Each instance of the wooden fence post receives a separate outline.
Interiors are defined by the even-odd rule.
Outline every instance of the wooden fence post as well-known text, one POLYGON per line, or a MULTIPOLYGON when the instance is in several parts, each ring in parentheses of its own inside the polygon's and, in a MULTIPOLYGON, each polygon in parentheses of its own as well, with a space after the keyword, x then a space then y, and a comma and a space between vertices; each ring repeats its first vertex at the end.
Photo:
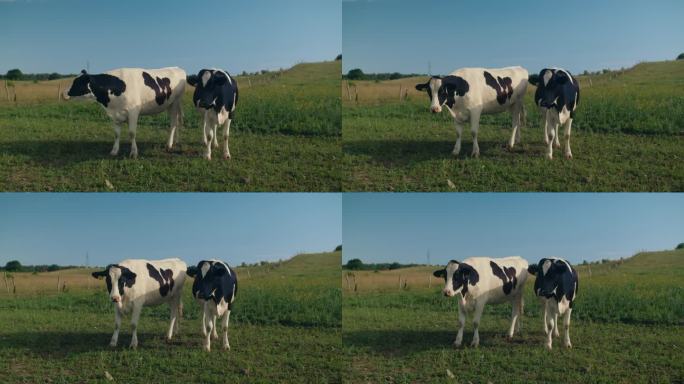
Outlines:
POLYGON ((58 82, 58 86, 57 99, 59 102, 61 99, 61 82, 58 82))
POLYGON ((57 293, 61 292, 60 291, 60 286, 61 286, 60 282, 60 278, 61 278, 59 274, 58 273, 57 284, 57 293))

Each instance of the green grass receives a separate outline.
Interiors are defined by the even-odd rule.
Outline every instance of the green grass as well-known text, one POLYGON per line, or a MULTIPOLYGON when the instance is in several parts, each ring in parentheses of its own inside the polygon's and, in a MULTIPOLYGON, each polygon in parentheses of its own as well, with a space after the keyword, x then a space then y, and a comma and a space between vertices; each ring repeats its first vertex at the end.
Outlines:
POLYGON ((168 132, 168 117, 164 114, 140 118, 137 139, 140 157, 136 160, 127 159, 130 148, 126 126, 122 131, 121 151, 117 159, 109 156, 114 136, 110 121, 101 107, 92 102, 49 102, 0 107, 0 190, 11 191, 339 191, 341 187, 341 171, 337 165, 341 159, 341 142, 339 62, 300 64, 280 74, 262 75, 248 78, 253 83, 250 88, 247 78, 238 78, 241 88, 240 98, 230 135, 231 161, 222 161, 221 150, 214 150, 214 159, 210 162, 204 160, 200 116, 192 106, 191 93, 187 92, 184 99, 185 127, 180 133, 180 145, 169 153, 164 149, 168 132))
MULTIPOLYGON (((572 317, 571 329, 572 349, 564 349, 559 338, 554 341, 554 349, 549 353, 544 347, 540 305, 532 292, 533 280, 528 282, 526 289, 526 303, 522 334, 509 341, 504 337, 510 323, 510 305, 487 306, 480 323, 480 348, 463 347, 457 350, 451 346, 457 330, 457 306, 454 300, 440 296, 439 287, 388 292, 345 293, 343 300, 343 343, 346 358, 351 362, 351 367, 344 375, 344 382, 380 382, 519 383, 670 383, 684 381, 684 360, 679 358, 684 347, 684 251, 641 253, 621 264, 613 263, 592 267, 591 276, 585 266, 579 266, 580 286, 572 317), (453 373, 455 378, 448 377, 447 370, 453 373)), ((463 343, 469 345, 472 335, 472 317, 468 317, 463 343)))
POLYGON ((527 126, 522 132, 522 145, 509 152, 504 146, 510 136, 510 114, 483 115, 479 132, 480 159, 471 158, 472 140, 468 123, 465 128, 461 155, 455 159, 450 155, 456 138, 452 120, 446 113, 435 116, 429 113, 427 96, 412 94, 408 102, 387 101, 368 103, 345 103, 343 110, 343 146, 345 170, 343 188, 348 191, 678 191, 684 190, 684 167, 679 166, 684 156, 684 98, 681 89, 684 84, 684 62, 641 63, 621 74, 591 76, 592 86, 588 86, 589 78, 581 77, 582 90, 581 102, 574 120, 571 142, 574 160, 564 160, 562 150, 554 149, 554 161, 546 160, 540 114, 532 102, 532 86, 526 99, 528 113, 527 126))
POLYGON ((231 350, 227 352, 220 349, 220 343, 214 342, 212 353, 202 351, 201 310, 190 294, 191 279, 184 286, 184 312, 180 336, 168 344, 164 339, 168 318, 168 307, 162 306, 143 309, 138 331, 140 345, 137 350, 129 350, 130 334, 127 319, 123 321, 118 348, 107 347, 113 328, 113 309, 107 298, 104 286, 91 290, 82 290, 56 295, 17 298, 0 300, 0 366, 3 383, 38 382, 70 383, 75 382, 106 382, 105 371, 112 375, 117 382, 135 383, 152 382, 200 382, 211 383, 240 382, 340 382, 343 363, 339 358, 341 348, 341 296, 338 280, 342 255, 338 253, 300 255, 277 266, 268 266, 237 270, 240 280, 240 288, 233 311, 229 330, 231 350))

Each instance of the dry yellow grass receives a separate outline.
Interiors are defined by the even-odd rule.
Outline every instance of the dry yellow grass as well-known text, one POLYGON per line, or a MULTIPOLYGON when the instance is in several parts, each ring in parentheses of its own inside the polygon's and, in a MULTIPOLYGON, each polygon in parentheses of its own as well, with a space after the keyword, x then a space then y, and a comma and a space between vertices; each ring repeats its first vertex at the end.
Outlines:
POLYGON ((342 286, 345 291, 354 291, 355 282, 357 292, 380 291, 398 290, 407 288, 410 289, 426 289, 443 285, 443 280, 434 277, 431 273, 440 268, 435 266, 422 266, 418 267, 404 268, 399 269, 382 271, 343 271, 342 278, 342 286), (347 277, 349 273, 353 274, 347 277))

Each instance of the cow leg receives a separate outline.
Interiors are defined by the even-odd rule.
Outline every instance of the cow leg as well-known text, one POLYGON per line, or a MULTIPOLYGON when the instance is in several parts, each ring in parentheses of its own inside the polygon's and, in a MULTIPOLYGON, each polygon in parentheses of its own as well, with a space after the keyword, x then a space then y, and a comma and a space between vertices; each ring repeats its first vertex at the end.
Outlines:
POLYGON ((179 300, 173 300, 170 304, 170 324, 167 335, 167 340, 171 340, 173 335, 174 329, 178 327, 176 327, 179 310, 178 305, 179 307, 179 300))
POLYGON ((548 324, 548 304, 545 300, 544 302, 543 321, 544 330, 544 334, 547 335, 549 331, 548 324))
POLYGON ((136 141, 137 124, 138 118, 138 112, 129 112, 128 120, 128 124, 129 134, 131 141, 131 148, 130 157, 137 158, 138 152, 136 141))
POLYGON ((508 335, 509 339, 513 337, 514 331, 519 331, 519 327, 518 323, 519 323, 522 312, 522 294, 518 294, 512 303, 512 320, 508 335))
POLYGON ((215 317, 213 315, 209 314, 206 316, 208 325, 208 330, 207 334, 205 338, 204 349, 208 352, 210 351, 211 337, 212 333, 216 332, 215 331, 214 326, 215 328, 215 320, 214 322, 215 317))
MULTIPOLYGON (((202 332, 203 336, 207 337, 207 332, 206 313, 206 309, 203 308, 202 319, 202 332)), ((204 305, 206 308, 206 303, 204 305)))
POLYGON ((568 118, 568 119, 565 124, 565 157, 568 159, 572 159, 572 154, 570 144, 571 129, 572 123, 572 118, 568 118))
POLYGON ((452 155, 454 156, 458 156, 460 152, 461 147, 461 143, 463 130, 463 126, 462 122, 455 118, 454 117, 454 121, 456 133, 456 142, 454 147, 452 151, 452 155))
POLYGON ((555 326, 553 329, 555 338, 560 336, 558 328, 558 312, 555 312, 554 319, 553 319, 555 326))
POLYGON ((479 157, 479 147, 478 143, 477 138, 479 127, 479 123, 481 111, 479 110, 470 111, 471 126, 471 130, 473 141, 473 147, 471 155, 473 157, 479 157))
POLYGON ((218 328, 217 317, 215 314, 213 317, 213 324, 214 324, 212 336, 213 339, 218 339, 217 328, 218 328))
POLYGON ((113 122, 113 126, 115 135, 115 140, 112 149, 110 153, 111 156, 117 156, 119 151, 120 136, 121 130, 121 124, 117 121, 113 122))
POLYGON ((462 342, 464 329, 466 321, 466 314, 465 310, 459 302, 459 329, 456 338, 454 342, 454 346, 459 347, 461 346, 462 342))
POLYGON ((207 137, 206 146, 205 158, 208 160, 211 160, 212 144, 212 143, 214 139, 214 133, 216 129, 216 124, 213 120, 209 123, 205 124, 205 136, 207 137))
POLYGON ((473 320, 474 332, 473 339, 471 343, 471 347, 479 347, 479 325, 481 317, 483 312, 484 306, 484 302, 478 302, 477 301, 473 320))
POLYGON ((213 142, 212 144, 214 148, 218 148, 219 146, 218 139, 217 141, 218 131, 218 126, 217 124, 214 128, 213 137, 213 142))
POLYGON ((170 130, 169 137, 167 143, 167 149, 170 150, 172 149, 174 142, 174 136, 176 132, 178 125, 178 117, 180 106, 179 102, 175 102, 169 109, 168 113, 170 121, 170 130))
MULTIPOLYGON (((553 143, 556 139, 557 141, 558 122, 554 120, 550 128, 550 137, 547 146, 547 158, 552 160, 553 156, 553 143)), ((551 112, 547 112, 547 124, 549 124, 549 121, 550 117, 548 117, 551 112)))
POLYGON ((113 334, 109 345, 112 347, 116 347, 118 342, 118 337, 121 324, 121 314, 118 308, 115 308, 115 329, 113 334))
POLYGON ((223 338, 223 348, 227 350, 230 350, 230 346, 228 336, 228 331, 230 312, 232 311, 228 310, 227 310, 225 314, 225 318, 223 324, 223 329, 224 333, 223 338))
POLYGON ((226 121, 224 127, 224 151, 223 155, 224 159, 230 159, 231 157, 229 149, 229 136, 230 130, 231 118, 229 117, 226 121))
POLYGON ((571 308, 568 308, 565 314, 564 319, 564 328, 565 332, 564 339, 564 346, 568 348, 572 348, 572 345, 570 339, 570 335, 569 331, 570 325, 570 318, 572 310, 571 308))
POLYGON ((509 149, 513 149, 515 143, 520 143, 520 128, 521 108, 516 104, 511 111, 512 117, 512 133, 511 137, 509 141, 509 149))
POLYGON ((208 140, 207 135, 207 113, 209 112, 205 111, 204 113, 203 124, 203 144, 206 145, 207 145, 208 140))
POLYGON ((137 333, 137 327, 141 312, 142 305, 135 304, 132 311, 131 326, 132 332, 132 336, 130 348, 136 349, 138 344, 137 333))
POLYGON ((559 148, 561 147, 559 140, 560 136, 559 137, 560 125, 558 122, 555 126, 554 147, 559 148))

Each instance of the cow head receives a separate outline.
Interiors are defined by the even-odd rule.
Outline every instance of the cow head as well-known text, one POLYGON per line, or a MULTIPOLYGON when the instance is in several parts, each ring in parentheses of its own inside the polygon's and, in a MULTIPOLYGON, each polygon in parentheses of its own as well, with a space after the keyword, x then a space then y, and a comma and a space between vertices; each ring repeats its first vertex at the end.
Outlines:
POLYGON ((102 271, 97 271, 92 273, 93 277, 98 279, 105 278, 110 298, 120 309, 122 306, 123 299, 126 293, 126 288, 131 288, 135 284, 137 275, 128 268, 114 264, 110 264, 102 271))
POLYGON ((84 69, 74 80, 70 88, 64 92, 62 96, 66 100, 73 98, 93 98, 94 96, 93 92, 90 85, 91 79, 90 75, 84 69))
POLYGON ((188 268, 186 272, 188 276, 194 277, 194 281, 192 289, 193 296, 198 299, 206 300, 215 299, 221 299, 215 297, 216 289, 221 286, 221 279, 227 274, 231 273, 225 264, 221 262, 201 260, 196 266, 188 268))
POLYGON ((442 106, 446 105, 452 109, 456 101, 455 96, 463 96, 469 91, 469 84, 462 78, 458 76, 450 76, 452 75, 444 77, 434 76, 429 79, 427 83, 418 84, 414 87, 419 91, 426 91, 431 102, 430 109, 433 113, 438 113, 442 111, 442 106))
POLYGON ((193 104, 197 107, 207 109, 219 107, 216 102, 221 96, 222 90, 221 88, 226 84, 233 81, 226 73, 220 70, 203 69, 196 75, 191 75, 187 77, 187 83, 195 88, 195 91, 193 95, 193 104))
POLYGON ((552 69, 545 68, 541 70, 539 74, 529 76, 528 81, 537 87, 535 94, 535 103, 539 106, 545 108, 555 108, 559 109, 563 107, 558 102, 560 98, 562 98, 564 91, 563 87, 569 82, 572 82, 571 76, 566 70, 552 69))
POLYGON ((534 291, 537 296, 548 298, 557 297, 557 291, 568 279, 572 279, 573 273, 571 266, 565 260, 559 259, 553 259, 543 258, 535 265, 528 266, 528 272, 536 276, 534 291))
POLYGON ((438 270, 433 272, 433 276, 444 278, 445 282, 445 285, 442 291, 445 296, 452 297, 459 293, 466 294, 468 289, 468 284, 475 285, 479 280, 479 274, 473 267, 465 263, 460 263, 455 260, 451 260, 444 269, 438 270))

